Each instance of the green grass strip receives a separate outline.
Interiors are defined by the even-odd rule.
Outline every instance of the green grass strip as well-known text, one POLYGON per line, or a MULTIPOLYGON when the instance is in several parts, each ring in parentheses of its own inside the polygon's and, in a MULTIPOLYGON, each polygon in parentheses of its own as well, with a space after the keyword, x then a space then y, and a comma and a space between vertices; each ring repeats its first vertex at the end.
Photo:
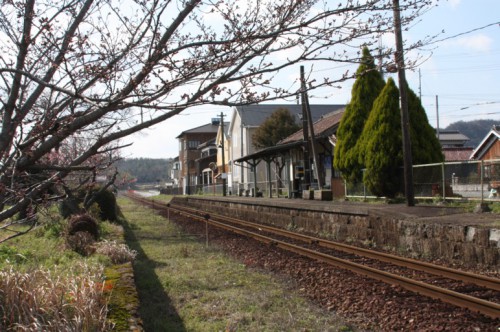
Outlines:
POLYGON ((229 257, 221 250, 213 245, 206 247, 204 241, 198 241, 195 235, 183 234, 175 224, 127 199, 119 199, 119 204, 128 223, 125 230, 128 245, 139 253, 134 263, 135 277, 141 303, 140 312, 146 331, 350 331, 351 329, 332 314, 316 307, 271 275, 246 268, 244 264, 229 257))

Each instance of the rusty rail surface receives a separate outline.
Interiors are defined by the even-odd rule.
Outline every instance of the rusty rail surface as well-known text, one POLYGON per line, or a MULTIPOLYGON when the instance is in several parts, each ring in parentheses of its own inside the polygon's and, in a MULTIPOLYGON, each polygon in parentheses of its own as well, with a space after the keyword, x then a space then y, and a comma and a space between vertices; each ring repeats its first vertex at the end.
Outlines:
MULTIPOLYGON (((289 231, 271 226, 249 222, 226 216, 214 214, 209 214, 212 220, 226 221, 231 223, 264 231, 280 235, 312 244, 316 244, 322 247, 333 249, 356 255, 363 257, 370 258, 400 266, 421 271, 432 274, 488 288, 496 291, 500 291, 500 279, 494 278, 453 269, 417 260, 394 255, 353 246, 337 242, 289 231)), ((183 206, 177 205, 173 208, 200 215, 200 216, 207 213, 183 206)))
POLYGON ((316 251, 282 241, 251 231, 227 224, 228 223, 263 231, 331 249, 342 251, 348 253, 381 261, 399 266, 481 286, 496 291, 500 291, 500 279, 480 275, 444 267, 428 263, 370 250, 310 236, 260 224, 252 223, 234 218, 205 212, 183 206, 156 202, 133 194, 127 194, 126 196, 156 209, 172 211, 206 223, 241 235, 248 236, 267 244, 271 244, 281 248, 315 260, 347 269, 359 274, 387 283, 400 286, 410 291, 477 312, 495 318, 500 318, 500 304, 495 303, 401 276, 390 273, 316 251))

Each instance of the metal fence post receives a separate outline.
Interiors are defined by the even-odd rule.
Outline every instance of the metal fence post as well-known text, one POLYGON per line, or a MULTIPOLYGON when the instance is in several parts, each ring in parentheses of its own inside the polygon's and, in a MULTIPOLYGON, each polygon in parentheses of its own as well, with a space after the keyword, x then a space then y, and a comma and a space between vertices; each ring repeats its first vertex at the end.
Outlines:
POLYGON ((481 206, 484 202, 484 160, 481 160, 480 174, 480 178, 481 194, 481 206))
POLYGON ((445 164, 446 163, 442 162, 442 186, 443 200, 447 199, 446 198, 446 187, 445 170, 445 164))
POLYGON ((204 215, 205 223, 206 228, 205 226, 206 238, 206 246, 208 249, 209 241, 208 224, 209 218, 210 220, 210 216, 209 214, 206 214, 204 215))

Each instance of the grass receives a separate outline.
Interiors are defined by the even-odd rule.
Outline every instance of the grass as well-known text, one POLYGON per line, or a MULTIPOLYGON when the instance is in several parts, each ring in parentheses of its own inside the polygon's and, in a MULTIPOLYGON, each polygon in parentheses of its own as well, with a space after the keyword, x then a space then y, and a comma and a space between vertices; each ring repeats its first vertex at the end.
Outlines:
MULTIPOLYGON (((452 201, 454 200, 447 202, 447 206, 460 208, 465 212, 473 212, 475 209, 480 203, 480 201, 467 201, 463 202, 459 201, 452 201)), ((500 202, 488 201, 483 202, 486 204, 490 212, 495 213, 500 213, 500 202)))
POLYGON ((489 205, 490 210, 491 208, 491 212, 495 213, 500 214, 500 203, 498 202, 491 202, 489 205))
POLYGON ((63 273, 40 269, 23 273, 16 271, 13 267, 0 271, 1 308, 2 318, 0 322, 0 330, 67 331, 104 331, 110 328, 106 320, 106 305, 102 294, 102 283, 96 282, 102 275, 100 269, 95 266, 81 265, 78 271, 67 271, 63 273))
MULTIPOLYGON (((89 257, 83 257, 73 251, 67 249, 63 235, 66 224, 55 206, 39 213, 39 227, 28 233, 0 245, 0 330, 79 331, 107 331, 111 329, 108 313, 110 307, 114 316, 112 322, 128 326, 130 313, 122 310, 130 305, 130 295, 126 306, 119 307, 111 300, 116 299, 120 289, 128 286, 119 284, 115 288, 106 279, 110 269, 121 268, 118 264, 132 260, 135 254, 123 245, 123 227, 107 222, 99 222, 101 238, 113 240, 103 241, 96 244, 97 253, 89 257)), ((6 230, 0 230, 0 238, 5 237, 6 230)), ((127 288, 122 294, 131 294, 127 288)))
MULTIPOLYGON (((452 207, 461 208, 465 212, 473 212, 476 207, 481 201, 469 200, 462 201, 462 200, 447 199, 444 204, 448 207, 452 207)), ((387 204, 388 202, 387 200, 379 198, 367 198, 365 199, 361 197, 349 197, 348 201, 355 202, 360 202, 368 204, 387 204)), ((416 205, 443 205, 442 197, 437 197, 433 199, 420 199, 416 200, 416 205)), ((491 213, 500 213, 500 202, 490 201, 485 201, 489 208, 491 213)), ((389 202, 389 203, 404 203, 405 201, 402 197, 396 199, 389 202)))
POLYGON ((109 328, 105 318, 107 310, 101 287, 103 279, 101 260, 102 256, 83 259, 80 255, 68 250, 64 250, 64 242, 61 238, 46 236, 42 228, 0 245, 0 312, 2 316, 0 323, 0 330, 11 330, 15 325, 17 330, 59 331, 63 330, 102 331, 109 328))
POLYGON ((174 197, 171 195, 165 195, 161 194, 159 195, 158 195, 150 197, 149 198, 155 201, 157 201, 162 203, 166 203, 170 202, 170 200, 174 197))
MULTIPOLYGON (((64 245, 64 240, 59 233, 62 228, 59 224, 64 222, 54 209, 41 216, 44 220, 39 223, 45 225, 17 238, 14 238, 0 245, 0 269, 3 270, 13 265, 17 271, 22 272, 30 271, 34 269, 48 269, 54 267, 59 267, 62 269, 69 268, 79 260, 81 256, 73 251, 65 250, 64 245), (46 221, 50 218, 50 222, 46 221)), ((96 256, 87 260, 92 266, 96 261, 96 256)))
POLYGON ((121 198, 118 203, 129 225, 125 229, 128 245, 139 254, 134 262, 135 276, 141 302, 140 312, 146 331, 340 331, 348 331, 352 330, 348 325, 338 320, 334 315, 314 306, 296 292, 272 276, 265 273, 249 269, 243 264, 229 257, 217 247, 211 245, 207 248, 203 240, 198 241, 196 234, 183 234, 175 224, 156 214, 133 203, 129 199, 121 198))

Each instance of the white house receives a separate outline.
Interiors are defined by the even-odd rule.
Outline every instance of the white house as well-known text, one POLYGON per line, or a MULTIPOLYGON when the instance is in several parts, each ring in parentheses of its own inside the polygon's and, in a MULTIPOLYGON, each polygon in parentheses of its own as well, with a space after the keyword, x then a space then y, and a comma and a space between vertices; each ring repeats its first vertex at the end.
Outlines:
MULTIPOLYGON (((281 108, 288 109, 296 118, 297 123, 302 124, 302 106, 295 104, 258 104, 233 107, 233 111, 231 116, 228 130, 228 134, 230 143, 228 148, 228 160, 225 161, 228 165, 228 183, 229 189, 232 193, 236 193, 241 189, 248 189, 253 187, 254 179, 255 174, 252 169, 243 163, 234 163, 233 161, 257 151, 252 143, 252 137, 256 130, 272 113, 281 108)), ((314 123, 324 115, 344 108, 346 105, 331 105, 327 104, 321 105, 310 105, 312 120, 314 123)), ((265 169, 265 165, 259 164, 256 169, 257 181, 266 181, 267 174, 265 169)))

